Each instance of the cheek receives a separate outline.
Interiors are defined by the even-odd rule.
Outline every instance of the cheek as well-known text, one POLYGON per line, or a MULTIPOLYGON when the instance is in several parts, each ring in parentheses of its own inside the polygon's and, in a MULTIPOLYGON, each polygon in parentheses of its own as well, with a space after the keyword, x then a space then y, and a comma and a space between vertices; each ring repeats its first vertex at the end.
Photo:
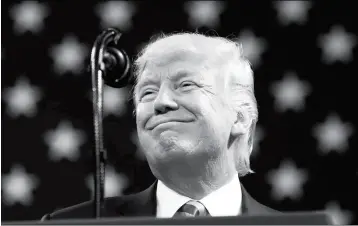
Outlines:
POLYGON ((227 106, 223 104, 221 100, 220 101, 218 97, 210 96, 204 100, 201 101, 201 112, 205 121, 208 126, 210 130, 215 130, 212 132, 219 133, 223 132, 227 129, 228 123, 227 106))
POLYGON ((204 98, 201 99, 200 104, 201 102, 201 107, 204 115, 210 118, 215 119, 218 117, 222 117, 221 113, 223 110, 223 106, 220 102, 219 98, 217 96, 211 95, 206 94, 204 98))
POLYGON ((149 119, 150 115, 150 107, 148 103, 144 104, 141 103, 137 105, 136 110, 136 123, 138 128, 143 128, 147 120, 149 119))

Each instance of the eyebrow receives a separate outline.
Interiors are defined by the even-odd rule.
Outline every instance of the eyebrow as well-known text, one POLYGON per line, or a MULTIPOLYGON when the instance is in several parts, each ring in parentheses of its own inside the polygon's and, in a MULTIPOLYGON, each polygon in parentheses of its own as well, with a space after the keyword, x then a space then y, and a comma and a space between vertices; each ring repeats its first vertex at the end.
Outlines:
MULTIPOLYGON (((168 76, 169 80, 174 81, 180 80, 181 78, 191 76, 195 73, 194 72, 189 70, 178 70, 175 74, 171 75, 168 76)), ((137 85, 137 90, 139 90, 144 87, 148 85, 158 83, 158 79, 156 78, 148 77, 150 78, 143 78, 143 81, 140 81, 137 85)))

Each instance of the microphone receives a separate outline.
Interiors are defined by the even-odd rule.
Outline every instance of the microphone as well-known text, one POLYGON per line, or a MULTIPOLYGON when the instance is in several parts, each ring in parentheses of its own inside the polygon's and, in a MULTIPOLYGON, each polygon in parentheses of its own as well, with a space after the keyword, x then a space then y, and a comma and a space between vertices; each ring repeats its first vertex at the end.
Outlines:
POLYGON ((98 35, 92 47, 90 67, 92 80, 93 116, 95 144, 94 189, 94 201, 93 205, 94 215, 97 219, 101 217, 104 210, 105 172, 105 168, 107 155, 104 147, 103 136, 103 83, 115 88, 121 88, 131 83, 133 78, 129 72, 130 66, 130 61, 126 52, 118 46, 119 44, 119 40, 122 34, 119 30, 112 28, 108 28, 98 35))
POLYGON ((112 87, 117 88, 121 88, 131 83, 133 78, 130 73, 130 61, 128 56, 126 52, 122 49, 118 47, 109 46, 104 50, 103 61, 103 79, 105 84, 112 87))

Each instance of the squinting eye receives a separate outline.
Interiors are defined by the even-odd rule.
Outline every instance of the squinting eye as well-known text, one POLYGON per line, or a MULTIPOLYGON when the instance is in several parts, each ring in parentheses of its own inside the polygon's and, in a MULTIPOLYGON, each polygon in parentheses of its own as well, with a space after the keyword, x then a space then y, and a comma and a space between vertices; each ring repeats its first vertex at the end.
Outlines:
POLYGON ((141 96, 142 98, 153 93, 155 93, 151 90, 147 90, 143 92, 141 96))
POLYGON ((154 92, 151 91, 146 91, 141 95, 144 96, 146 95, 154 92))
POLYGON ((186 81, 184 83, 183 81, 180 85, 180 87, 189 87, 187 86, 195 85, 195 83, 186 81))
POLYGON ((149 101, 153 99, 154 98, 157 91, 154 89, 148 89, 144 90, 143 92, 141 92, 139 100, 142 101, 149 101))

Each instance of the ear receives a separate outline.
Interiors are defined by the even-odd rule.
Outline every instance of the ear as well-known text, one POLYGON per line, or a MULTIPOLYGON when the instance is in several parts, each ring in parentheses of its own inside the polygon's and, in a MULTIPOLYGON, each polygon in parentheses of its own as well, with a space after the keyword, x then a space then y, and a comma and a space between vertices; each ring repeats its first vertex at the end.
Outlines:
POLYGON ((248 133, 249 130, 252 122, 251 118, 248 113, 245 109, 240 109, 236 114, 235 120, 233 125, 232 126, 231 131, 231 135, 235 136, 242 135, 248 133))

